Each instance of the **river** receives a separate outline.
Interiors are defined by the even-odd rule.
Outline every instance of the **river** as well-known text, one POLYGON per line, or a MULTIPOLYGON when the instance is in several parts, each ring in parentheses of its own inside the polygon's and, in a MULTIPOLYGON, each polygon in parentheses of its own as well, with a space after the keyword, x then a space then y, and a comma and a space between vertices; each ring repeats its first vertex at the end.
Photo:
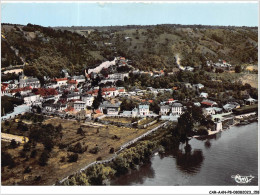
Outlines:
POLYGON ((111 185, 133 185, 156 186, 183 186, 187 185, 194 186, 203 186, 207 185, 211 186, 218 185, 258 185, 258 123, 255 122, 245 126, 235 126, 209 137, 199 140, 195 138, 189 140, 190 150, 185 152, 185 144, 179 146, 179 150, 162 155, 154 155, 151 159, 151 163, 142 166, 137 170, 132 171, 128 174, 122 176, 111 182, 111 185), (230 176, 238 174, 244 176, 254 176, 250 183, 244 184, 239 184, 230 176))

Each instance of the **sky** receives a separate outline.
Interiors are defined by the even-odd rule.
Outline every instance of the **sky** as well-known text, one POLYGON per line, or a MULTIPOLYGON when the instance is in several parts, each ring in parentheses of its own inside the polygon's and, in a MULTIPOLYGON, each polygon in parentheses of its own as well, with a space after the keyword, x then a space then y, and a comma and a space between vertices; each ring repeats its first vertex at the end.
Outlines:
POLYGON ((30 23, 45 26, 100 26, 123 25, 144 25, 167 24, 185 24, 189 25, 194 24, 208 25, 241 26, 258 26, 258 3, 254 3, 250 2, 246 3, 236 2, 215 3, 211 2, 207 3, 197 3, 193 2, 183 3, 178 2, 172 3, 128 3, 97 3, 71 2, 66 3, 62 2, 54 3, 39 3, 27 2, 21 3, 15 2, 1 2, 1 23, 26 24, 30 23))

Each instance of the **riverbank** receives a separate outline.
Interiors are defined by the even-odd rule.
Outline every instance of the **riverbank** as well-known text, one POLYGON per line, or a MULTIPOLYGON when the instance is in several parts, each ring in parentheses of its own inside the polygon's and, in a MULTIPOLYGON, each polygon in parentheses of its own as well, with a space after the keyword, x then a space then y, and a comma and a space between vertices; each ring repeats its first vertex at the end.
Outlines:
POLYGON ((170 133, 168 129, 162 126, 148 135, 139 140, 139 141, 127 146, 125 150, 120 151, 116 157, 109 162, 103 163, 104 164, 99 163, 95 163, 91 166, 84 170, 75 174, 70 176, 61 182, 56 183, 56 185, 100 185, 109 184, 109 181, 118 176, 126 174, 129 170, 133 169, 133 170, 144 163, 148 162, 150 158, 154 152, 158 151, 159 146, 161 146, 162 142, 166 135, 170 133), (93 178, 99 175, 104 179, 98 181, 100 182, 96 182, 97 178, 93 178), (82 183, 82 178, 87 178, 88 182, 82 183), (111 171, 106 176, 107 170, 107 169, 111 171))
POLYGON ((258 185, 258 162, 257 158, 258 152, 258 123, 254 122, 247 125, 239 126, 231 126, 230 129, 220 132, 214 135, 199 139, 192 139, 187 143, 191 146, 189 151, 185 151, 185 143, 180 145, 177 149, 170 150, 162 154, 151 156, 151 162, 145 164, 134 170, 111 181, 109 185, 118 186, 199 186, 235 186, 239 185, 243 186, 254 185, 258 185), (238 174, 241 175, 251 175, 255 178, 249 183, 243 184, 239 184, 230 176, 238 174))
MULTIPOLYGON (((124 175, 130 172, 135 170, 149 162, 152 156, 156 153, 164 154, 170 148, 172 148, 174 141, 166 138, 171 136, 172 132, 168 129, 160 136, 155 134, 149 138, 149 136, 143 140, 139 141, 123 151, 116 157, 112 159, 108 162, 104 162, 102 166, 101 163, 92 163, 92 172, 90 172, 86 169, 75 175, 69 177, 65 180, 57 184, 60 185, 80 185, 80 178, 84 177, 85 178, 91 178, 95 171, 100 170, 104 171, 104 169, 109 168, 113 174, 109 174, 105 176, 103 175, 106 181, 101 181, 98 183, 88 183, 82 185, 110 185, 110 181, 115 180, 119 176, 124 175), (143 154, 146 147, 147 151, 146 155, 143 154), (142 159, 143 155, 146 158, 142 159)), ((208 135, 201 136, 197 137, 193 137, 198 139, 203 138, 215 136, 222 131, 213 131, 208 135)), ((255 121, 257 117, 250 115, 250 121, 255 121)), ((179 141, 177 137, 175 141, 176 145, 178 145, 179 141)), ((233 123, 229 128, 235 125, 237 125, 240 123, 233 123)), ((237 121, 242 121, 240 117, 237 121)))

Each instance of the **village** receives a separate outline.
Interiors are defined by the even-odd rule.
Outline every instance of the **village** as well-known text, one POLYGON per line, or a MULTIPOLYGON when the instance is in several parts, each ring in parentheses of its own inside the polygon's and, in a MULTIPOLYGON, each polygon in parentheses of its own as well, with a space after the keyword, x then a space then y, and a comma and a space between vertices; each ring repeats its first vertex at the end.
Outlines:
MULTIPOLYGON (((50 116, 57 116, 64 119, 74 119, 83 121, 87 121, 108 118, 158 118, 164 121, 173 121, 177 122, 179 117, 186 110, 186 106, 176 99, 172 98, 166 99, 159 104, 159 112, 152 111, 150 105, 154 98, 148 99, 144 99, 148 93, 152 97, 156 97, 158 93, 171 93, 178 90, 178 87, 168 88, 160 88, 156 89, 152 87, 147 87, 147 89, 140 89, 135 87, 133 91, 128 91, 123 87, 117 87, 116 82, 124 82, 125 79, 129 79, 129 74, 149 75, 151 77, 160 77, 164 75, 164 71, 147 72, 136 70, 130 65, 131 61, 121 57, 117 57, 112 61, 107 61, 92 69, 85 70, 85 75, 74 76, 69 74, 66 70, 62 70, 63 78, 49 78, 45 77, 45 83, 41 88, 41 83, 37 78, 26 76, 21 72, 18 80, 1 83, 2 96, 9 96, 18 98, 23 100, 28 112, 41 113, 50 116), (140 103, 130 110, 122 110, 120 105, 124 99, 133 99, 140 103)), ((201 102, 193 102, 195 106, 201 107, 205 116, 211 116, 214 118, 222 114, 224 115, 231 114, 234 109, 241 108, 239 102, 231 101, 224 105, 220 106, 209 98, 207 93, 203 91, 204 85, 199 83, 195 84, 187 83, 183 83, 183 87, 189 89, 196 91, 201 102)), ((254 104, 258 101, 249 96, 244 101, 245 106, 254 104)), ((217 63, 213 65, 231 67, 224 60, 223 63, 217 63)), ((16 115, 5 116, 1 119, 10 119, 21 113, 17 112, 16 115)))
MULTIPOLYGON (((44 77, 44 85, 38 78, 31 76, 25 76, 23 71, 18 72, 20 80, 12 80, 1 83, 2 97, 13 98, 20 101, 20 105, 14 105, 14 111, 7 113, 3 109, 2 120, 2 140, 13 158, 24 159, 24 163, 16 165, 16 169, 5 169, 5 175, 4 179, 6 184, 52 184, 59 180, 58 185, 68 181, 68 175, 80 173, 95 164, 106 164, 112 162, 122 151, 144 139, 150 140, 149 136, 154 135, 158 137, 164 135, 165 128, 178 126, 178 119, 192 107, 197 110, 195 114, 204 118, 204 122, 197 121, 190 136, 196 137, 215 134, 238 123, 253 119, 256 113, 257 101, 248 94, 244 95, 244 101, 232 99, 224 104, 216 102, 204 85, 200 82, 194 83, 184 82, 170 88, 143 87, 139 84, 129 87, 123 84, 134 78, 143 77, 151 79, 163 78, 167 75, 174 75, 178 71, 190 72, 194 70, 180 68, 166 73, 162 70, 146 72, 134 68, 129 60, 124 57, 116 57, 111 61, 106 61, 95 67, 84 70, 84 75, 70 75, 67 70, 61 69, 61 78, 54 78, 44 77), (179 91, 184 91, 195 95, 192 100, 187 97, 183 98, 179 91), (43 151, 38 160, 35 157, 35 151, 43 151), (51 175, 47 169, 51 166, 55 174, 51 175), (52 178, 44 179, 47 174, 52 178), (46 132, 41 130, 47 127, 46 132), (11 175, 15 173, 15 178, 11 175)), ((228 65, 223 69, 230 69, 228 65)))

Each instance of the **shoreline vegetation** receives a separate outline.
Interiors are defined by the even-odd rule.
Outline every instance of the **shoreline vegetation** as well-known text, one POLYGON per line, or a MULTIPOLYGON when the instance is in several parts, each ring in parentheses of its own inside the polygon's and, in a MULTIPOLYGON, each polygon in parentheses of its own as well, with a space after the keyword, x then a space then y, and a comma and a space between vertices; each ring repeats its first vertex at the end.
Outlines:
MULTIPOLYGON (((199 138, 208 136, 219 133, 220 131, 216 131, 209 135, 197 135, 190 137, 185 136, 178 131, 178 124, 172 124, 165 128, 162 128, 156 132, 143 139, 132 145, 128 148, 122 151, 112 162, 105 164, 96 164, 79 173, 70 176, 64 181, 60 183, 58 182, 54 185, 110 185, 110 181, 118 177, 128 173, 129 171, 138 169, 141 166, 145 164, 150 162, 152 155, 158 153, 162 154, 169 151, 174 150, 178 150, 180 143, 186 143, 185 149, 188 149, 188 141, 193 138, 199 138)), ((232 126, 246 125, 254 122, 258 122, 257 114, 251 115, 241 119, 225 127, 222 131, 228 129, 232 126)))

